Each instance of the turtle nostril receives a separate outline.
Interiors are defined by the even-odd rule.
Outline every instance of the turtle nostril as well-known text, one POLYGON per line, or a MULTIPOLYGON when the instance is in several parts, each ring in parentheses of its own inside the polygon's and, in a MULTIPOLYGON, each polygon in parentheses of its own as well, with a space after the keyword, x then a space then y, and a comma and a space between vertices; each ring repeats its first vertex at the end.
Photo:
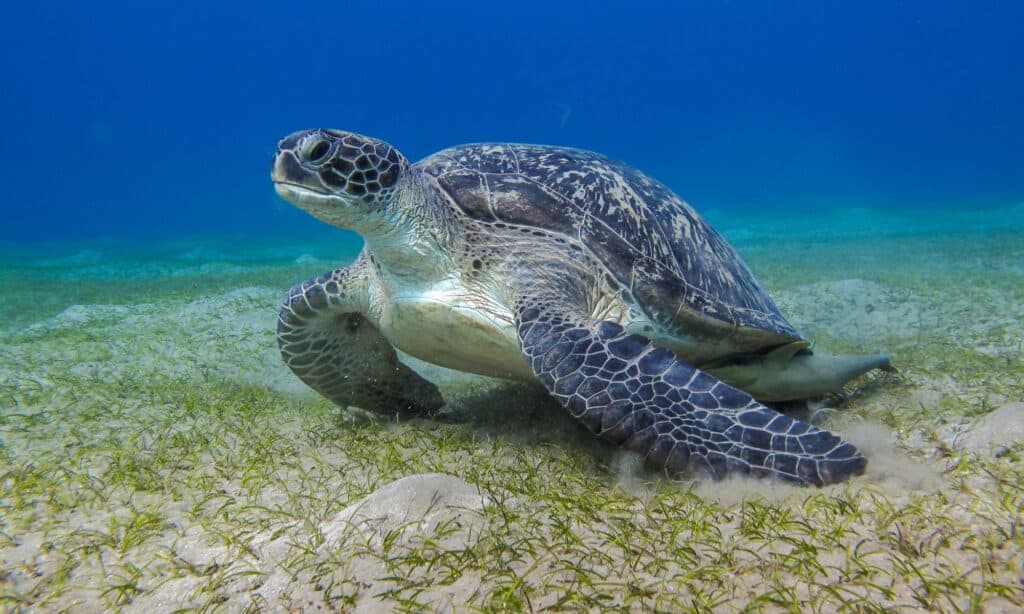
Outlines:
POLYGON ((306 157, 309 162, 316 163, 323 162, 327 157, 331 148, 329 142, 324 140, 319 140, 306 149, 306 157))

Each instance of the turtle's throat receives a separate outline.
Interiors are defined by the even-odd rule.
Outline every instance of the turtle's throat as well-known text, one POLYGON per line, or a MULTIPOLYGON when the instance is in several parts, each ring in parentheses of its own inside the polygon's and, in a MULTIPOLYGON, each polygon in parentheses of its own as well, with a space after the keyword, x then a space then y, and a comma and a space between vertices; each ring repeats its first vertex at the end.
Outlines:
POLYGON ((318 219, 330 225, 356 232, 363 238, 374 265, 380 274, 401 283, 426 282, 442 278, 451 269, 445 256, 449 252, 444 243, 451 234, 449 227, 451 220, 443 215, 443 206, 429 189, 422 189, 417 185, 402 185, 392 201, 367 203, 359 199, 348 199, 332 194, 324 194, 300 185, 278 182, 274 186, 281 197, 318 219))
POLYGON ((368 209, 365 204, 358 201, 352 201, 333 194, 325 194, 301 185, 285 182, 275 182, 275 189, 280 197, 319 220, 332 226, 359 231, 358 227, 362 221, 369 217, 368 209))
POLYGON ((404 190, 399 190, 395 202, 388 203, 374 216, 367 216, 354 230, 363 236, 367 249, 380 273, 402 283, 427 283, 449 276, 452 268, 450 261, 451 221, 445 214, 445 210, 429 190, 419 190, 407 185, 404 190))

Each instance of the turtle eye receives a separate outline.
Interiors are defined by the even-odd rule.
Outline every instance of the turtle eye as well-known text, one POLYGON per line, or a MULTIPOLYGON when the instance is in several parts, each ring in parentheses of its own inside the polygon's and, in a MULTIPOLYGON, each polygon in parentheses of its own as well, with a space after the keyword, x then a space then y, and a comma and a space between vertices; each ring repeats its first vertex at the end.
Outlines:
POLYGON ((325 140, 318 140, 312 142, 304 148, 303 154, 307 161, 311 163, 318 164, 324 162, 327 158, 331 150, 331 146, 329 142, 325 140))

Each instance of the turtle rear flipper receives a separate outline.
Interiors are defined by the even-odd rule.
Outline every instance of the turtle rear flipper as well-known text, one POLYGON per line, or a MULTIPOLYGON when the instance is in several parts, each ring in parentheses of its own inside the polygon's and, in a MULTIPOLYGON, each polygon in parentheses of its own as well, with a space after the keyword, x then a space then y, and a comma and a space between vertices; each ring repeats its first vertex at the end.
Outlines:
POLYGON ((742 389, 763 402, 788 401, 804 399, 840 392, 848 382, 874 369, 896 372, 887 354, 866 355, 831 355, 819 352, 810 352, 806 340, 787 344, 761 355, 730 357, 702 364, 700 368, 717 378, 742 389))
POLYGON ((385 414, 422 414, 438 410, 445 402, 436 387, 400 362, 394 349, 366 315, 365 301, 367 277, 365 261, 361 259, 348 268, 336 270, 296 285, 287 294, 279 311, 277 337, 282 357, 289 368, 305 383, 330 400, 343 407, 351 405, 385 414))
POLYGON ((735 474, 770 476, 805 484, 826 485, 863 473, 867 461, 856 448, 835 435, 771 410, 745 393, 680 360, 668 350, 654 347, 646 337, 626 333, 620 325, 609 322, 594 322, 565 310, 554 311, 549 307, 522 307, 517 314, 517 330, 524 354, 542 383, 570 412, 597 435, 644 455, 648 462, 677 476, 701 469, 717 480, 735 474))

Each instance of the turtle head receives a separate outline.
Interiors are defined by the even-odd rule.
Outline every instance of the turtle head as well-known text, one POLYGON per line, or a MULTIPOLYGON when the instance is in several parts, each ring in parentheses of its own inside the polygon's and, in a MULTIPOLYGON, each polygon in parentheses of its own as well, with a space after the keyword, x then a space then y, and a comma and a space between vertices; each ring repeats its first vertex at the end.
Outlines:
POLYGON ((408 162, 396 149, 384 142, 354 133, 334 130, 316 129, 293 133, 279 142, 272 166, 271 176, 279 196, 332 226, 356 229, 391 217, 387 211, 396 205, 393 197, 399 183, 409 168, 408 162))

